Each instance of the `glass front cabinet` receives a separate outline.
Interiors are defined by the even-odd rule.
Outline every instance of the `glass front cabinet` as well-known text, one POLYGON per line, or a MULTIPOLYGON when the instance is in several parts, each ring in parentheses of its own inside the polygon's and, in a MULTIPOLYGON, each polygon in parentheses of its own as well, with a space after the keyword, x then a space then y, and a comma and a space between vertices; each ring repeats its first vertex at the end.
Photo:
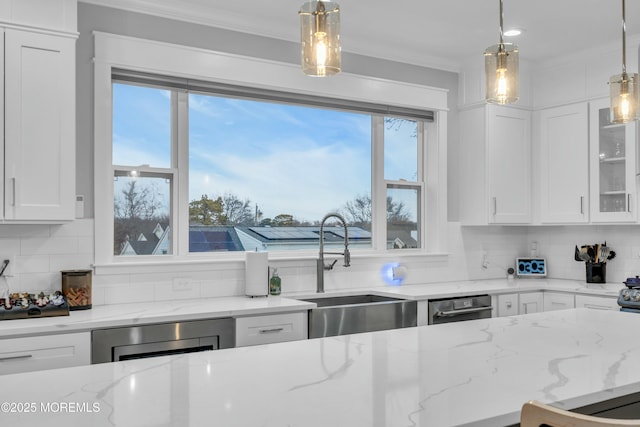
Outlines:
POLYGON ((618 222, 637 222, 636 164, 636 126, 635 122, 624 124, 614 124, 610 122, 609 98, 590 103, 590 147, 591 169, 590 177, 591 198, 591 221, 611 223, 618 222))

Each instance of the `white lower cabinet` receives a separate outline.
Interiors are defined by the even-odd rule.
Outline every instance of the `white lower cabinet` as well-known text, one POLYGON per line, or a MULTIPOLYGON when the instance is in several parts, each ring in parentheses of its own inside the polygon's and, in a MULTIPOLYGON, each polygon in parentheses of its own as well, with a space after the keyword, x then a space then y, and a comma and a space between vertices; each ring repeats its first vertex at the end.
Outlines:
POLYGON ((517 292, 512 294, 504 294, 498 295, 497 300, 497 316, 500 317, 515 315, 517 315, 519 310, 518 301, 518 296, 517 292))
POLYGON ((90 365, 91 337, 89 332, 81 332, 83 333, 63 334, 17 338, 0 339, 0 374, 9 374, 50 369, 86 365, 90 365))
POLYGON ((519 295, 518 314, 528 314, 535 313, 543 311, 543 292, 531 292, 529 293, 522 293, 519 295))
POLYGON ((543 292, 544 302, 544 311, 552 311, 557 310, 570 309, 575 307, 575 298, 574 294, 561 293, 553 292, 543 292))
POLYGON ((292 313, 243 317, 236 318, 236 347, 264 344, 298 340, 303 340, 308 338, 308 316, 306 311, 292 313))
POLYGON ((495 314, 499 317, 523 314, 528 314, 574 307, 574 295, 561 293, 536 291, 538 292, 524 292, 498 295, 496 299, 497 307, 495 314))
POLYGON ((587 308, 603 310, 619 310, 620 308, 617 302, 617 297, 608 297, 588 295, 575 295, 575 304, 576 308, 587 308))

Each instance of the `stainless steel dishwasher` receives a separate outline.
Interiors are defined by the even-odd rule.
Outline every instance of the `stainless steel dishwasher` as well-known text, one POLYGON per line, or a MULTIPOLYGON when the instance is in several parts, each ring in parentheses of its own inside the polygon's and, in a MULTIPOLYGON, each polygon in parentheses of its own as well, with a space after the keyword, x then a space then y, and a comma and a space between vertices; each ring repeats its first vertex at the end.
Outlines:
POLYGON ((93 364, 192 352, 231 348, 235 346, 235 320, 231 318, 220 318, 179 322, 163 323, 135 326, 93 330, 91 343, 92 349, 91 359, 93 364))
POLYGON ((491 299, 490 295, 475 295, 462 297, 433 300, 429 300, 428 305, 428 324, 438 324, 478 319, 487 318, 491 317, 493 308, 491 304, 491 299))

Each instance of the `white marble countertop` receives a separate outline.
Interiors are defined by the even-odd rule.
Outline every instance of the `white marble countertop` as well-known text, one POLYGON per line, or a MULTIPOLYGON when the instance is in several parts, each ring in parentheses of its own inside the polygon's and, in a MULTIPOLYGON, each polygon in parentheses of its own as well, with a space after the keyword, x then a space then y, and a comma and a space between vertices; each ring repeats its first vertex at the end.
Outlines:
POLYGON ((288 298, 276 297, 258 297, 254 298, 241 296, 190 300, 182 300, 161 302, 109 305, 95 306, 87 310, 71 311, 69 316, 8 320, 0 321, 0 338, 6 338, 53 333, 79 332, 102 328, 200 319, 227 317, 235 317, 259 314, 282 313, 298 311, 305 311, 315 306, 315 304, 288 298))
POLYGON ((424 427, 473 426, 502 426, 518 422, 521 405, 528 400, 535 399, 567 408, 573 408, 640 391, 640 343, 632 336, 640 327, 640 316, 630 313, 581 309, 559 311, 420 327, 146 359, 3 376, 0 391, 0 419, 3 425, 94 426, 293 426, 308 427, 345 426, 424 427))
MULTIPOLYGON (((346 289, 328 292, 333 295, 361 294, 369 292, 384 296, 396 296, 402 298, 420 300, 455 297, 478 294, 490 294, 494 295, 519 292, 550 291, 599 296, 617 297, 620 290, 626 286, 622 283, 606 283, 602 284, 588 283, 584 281, 560 279, 529 279, 488 279, 472 281, 457 281, 438 283, 420 284, 397 286, 382 286, 370 288, 362 288, 346 289)), ((282 296, 293 298, 317 296, 318 295, 307 293, 287 293, 282 296)))
MULTIPOLYGON (((189 300, 95 306, 90 310, 73 311, 67 316, 0 321, 0 339, 54 333, 64 333, 88 331, 93 329, 152 323, 200 319, 302 311, 315 307, 315 304, 297 300, 295 298, 317 295, 308 293, 300 294, 290 293, 277 297, 266 297, 250 298, 244 296, 189 300)), ((579 281, 555 279, 491 279, 489 280, 466 281, 412 285, 349 289, 330 292, 334 295, 373 293, 379 295, 419 300, 434 298, 443 298, 484 293, 495 294, 544 290, 616 297, 623 284, 589 284, 579 281)))

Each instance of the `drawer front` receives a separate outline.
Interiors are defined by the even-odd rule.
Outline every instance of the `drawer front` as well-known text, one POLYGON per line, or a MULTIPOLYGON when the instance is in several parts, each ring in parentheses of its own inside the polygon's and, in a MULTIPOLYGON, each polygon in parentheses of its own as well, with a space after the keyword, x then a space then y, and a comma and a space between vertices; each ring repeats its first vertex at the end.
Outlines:
POLYGON ((7 339, 0 339, 0 374, 9 374, 75 366, 90 365, 90 332, 85 333, 65 334, 7 339))
POLYGON ((544 311, 552 311, 557 310, 570 309, 575 307, 575 297, 573 294, 569 294, 549 292, 544 292, 544 311))
POLYGON ((308 323, 307 312, 300 312, 298 313, 292 313, 260 316, 242 317, 236 319, 236 345, 237 347, 307 339, 308 333, 308 323))
POLYGON ((620 308, 617 302, 617 297, 605 297, 582 295, 576 295, 575 300, 577 308, 583 307, 587 308, 605 310, 619 310, 620 308))

